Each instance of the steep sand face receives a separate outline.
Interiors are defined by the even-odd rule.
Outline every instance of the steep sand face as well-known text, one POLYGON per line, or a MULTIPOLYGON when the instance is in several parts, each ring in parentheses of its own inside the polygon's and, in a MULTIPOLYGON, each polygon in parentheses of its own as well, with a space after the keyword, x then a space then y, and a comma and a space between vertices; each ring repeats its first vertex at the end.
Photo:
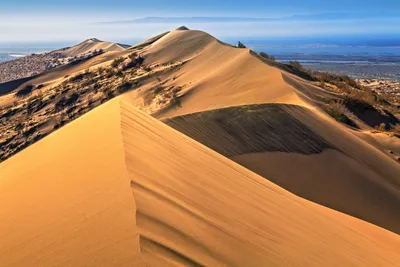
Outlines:
POLYGON ((400 215, 398 211, 400 204, 400 165, 382 152, 360 139, 343 126, 317 111, 295 105, 265 104, 234 107, 192 114, 165 120, 167 124, 212 149, 252 170, 293 193, 318 203, 373 223, 400 234, 400 215))
POLYGON ((71 267, 105 266, 144 266, 140 260, 138 238, 135 226, 135 206, 129 186, 129 176, 126 170, 120 128, 120 114, 118 106, 110 102, 102 106, 92 113, 77 120, 1 164, 0 173, 0 267, 50 266, 71 267))
POLYGON ((144 266, 195 265, 218 266, 400 266, 400 240, 399 236, 367 223, 299 198, 156 120, 134 109, 130 104, 122 103, 116 98, 73 122, 6 161, 0 165, 0 241, 0 266, 144 266))
POLYGON ((384 151, 388 153, 392 152, 395 154, 400 155, 400 144, 399 139, 394 136, 389 136, 388 134, 384 133, 373 133, 370 131, 365 131, 361 132, 356 133, 359 137, 378 149, 384 151))
POLYGON ((400 197, 398 191, 389 184, 381 184, 382 178, 366 166, 342 153, 335 150, 326 150, 320 154, 312 155, 305 155, 294 153, 270 152, 245 154, 232 157, 232 160, 253 171, 295 194, 320 204, 365 220, 399 234, 399 226, 400 216, 397 211, 400 203, 400 197))

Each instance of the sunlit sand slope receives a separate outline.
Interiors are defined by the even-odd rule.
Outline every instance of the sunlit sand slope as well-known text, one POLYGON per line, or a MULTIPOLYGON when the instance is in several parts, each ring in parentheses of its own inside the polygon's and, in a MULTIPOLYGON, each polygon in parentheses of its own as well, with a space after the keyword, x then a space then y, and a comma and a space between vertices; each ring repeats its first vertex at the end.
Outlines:
POLYGON ((156 75, 139 89, 125 95, 126 100, 138 106, 138 98, 143 103, 141 108, 158 117, 170 117, 218 108, 245 104, 264 103, 290 103, 303 104, 293 88, 285 82, 279 69, 269 66, 250 54, 249 49, 240 49, 221 42, 205 32, 192 30, 175 30, 163 36, 150 45, 138 51, 145 59, 143 63, 156 69, 163 65, 167 70, 156 75), (160 108, 157 102, 172 87, 178 90, 179 107, 160 108), (169 70, 168 67, 178 63, 179 67, 169 70), (158 94, 151 99, 152 92, 156 90, 158 94))
POLYGON ((46 266, 50 267, 127 266, 144 266, 140 259, 138 238, 135 226, 135 206, 129 186, 129 176, 125 166, 120 127, 120 112, 117 103, 108 103, 77 120, 1 164, 0 173, 0 267, 9 267, 46 266))

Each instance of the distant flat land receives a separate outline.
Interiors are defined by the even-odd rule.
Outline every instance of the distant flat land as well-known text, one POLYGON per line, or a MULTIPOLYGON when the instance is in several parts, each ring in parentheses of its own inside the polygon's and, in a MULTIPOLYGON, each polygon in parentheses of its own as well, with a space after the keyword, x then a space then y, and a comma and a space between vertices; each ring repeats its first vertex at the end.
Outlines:
POLYGON ((303 63, 304 67, 314 70, 321 71, 330 72, 340 74, 345 74, 350 76, 354 78, 370 78, 377 79, 396 80, 400 80, 400 63, 303 63))
POLYGON ((349 56, 345 55, 317 55, 295 54, 288 55, 277 55, 276 57, 278 61, 286 62, 291 61, 299 61, 306 68, 318 71, 330 72, 343 75, 347 75, 356 78, 382 79, 393 80, 400 80, 400 57, 395 55, 380 56, 360 55, 349 56))

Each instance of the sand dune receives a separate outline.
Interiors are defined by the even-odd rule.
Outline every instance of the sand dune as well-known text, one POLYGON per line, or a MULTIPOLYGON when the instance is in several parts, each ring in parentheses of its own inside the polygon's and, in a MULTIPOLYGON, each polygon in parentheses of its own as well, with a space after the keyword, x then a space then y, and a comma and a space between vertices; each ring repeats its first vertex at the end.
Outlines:
POLYGON ((101 41, 95 38, 91 38, 91 39, 86 40, 72 47, 66 49, 60 50, 61 52, 69 57, 71 57, 78 56, 82 54, 86 54, 95 50, 101 50, 109 52, 114 51, 119 51, 117 52, 123 51, 130 46, 109 42, 101 41))
POLYGON ((6 161, 0 165, 1 225, 0 266, 139 266, 144 263, 149 266, 188 265, 223 266, 350 266, 400 266, 399 236, 359 220, 301 199, 159 122, 123 103, 117 98, 91 112, 6 161), (130 190, 129 179, 133 190, 133 196, 130 190))
MULTIPOLYGON (((128 71, 135 81, 136 87, 75 120, 0 164, 0 266, 288 266, 400 266, 400 219, 398 209, 400 202, 400 166, 388 154, 388 148, 397 149, 397 142, 358 134, 338 123, 321 111, 317 104, 338 97, 262 61, 248 50, 232 47, 203 32, 178 29, 155 37, 126 50, 111 46, 112 51, 47 72, 29 81, 33 85, 45 84, 44 91, 81 72, 108 65, 117 57, 126 57, 136 52, 144 59, 144 65, 128 71), (148 116, 145 112, 163 120, 166 124, 148 116), (325 205, 320 206, 303 198, 325 205)), ((100 41, 93 39, 80 44, 71 53, 93 50, 100 41)), ((105 82, 96 71, 96 81, 105 82)))

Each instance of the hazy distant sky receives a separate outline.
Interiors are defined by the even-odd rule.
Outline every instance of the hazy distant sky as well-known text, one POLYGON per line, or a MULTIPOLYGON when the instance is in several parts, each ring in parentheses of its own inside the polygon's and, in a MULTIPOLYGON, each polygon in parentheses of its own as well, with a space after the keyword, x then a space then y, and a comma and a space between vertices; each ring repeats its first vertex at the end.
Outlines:
POLYGON ((400 36, 400 0, 338 0, 334 1, 314 0, 238 0, 223 1, 219 0, 143 0, 139 1, 131 0, 68 0, 64 1, 50 0, 0 0, 0 42, 71 41, 78 41, 91 37, 115 41, 123 41, 143 39, 164 31, 170 30, 183 25, 196 29, 206 30, 220 38, 249 37, 259 38, 266 37, 343 36, 347 35, 400 36))

